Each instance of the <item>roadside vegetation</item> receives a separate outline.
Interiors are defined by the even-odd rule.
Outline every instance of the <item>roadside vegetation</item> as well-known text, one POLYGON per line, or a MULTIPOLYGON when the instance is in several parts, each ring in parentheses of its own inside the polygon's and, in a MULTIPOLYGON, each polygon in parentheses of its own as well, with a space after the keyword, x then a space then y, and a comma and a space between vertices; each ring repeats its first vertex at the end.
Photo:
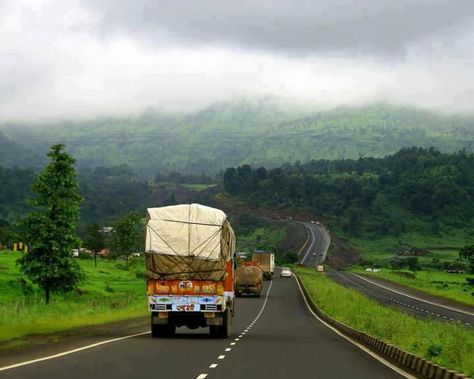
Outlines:
POLYGON ((337 320, 408 351, 419 355, 441 365, 464 373, 472 376, 474 372, 474 332, 471 328, 467 328, 454 323, 444 323, 416 318, 401 312, 380 305, 356 291, 339 285, 314 270, 297 267, 295 271, 302 279, 312 298, 323 311, 337 320))
POLYGON ((77 259, 78 263, 85 275, 85 279, 76 290, 67 294, 55 294, 51 296, 50 303, 46 306, 42 291, 35 285, 21 275, 16 262, 22 255, 22 253, 7 251, 0 251, 0 341, 23 337, 30 334, 39 334, 57 332, 77 327, 98 324, 132 318, 147 315, 145 296, 145 287, 143 277, 144 258, 133 258, 128 266, 124 262, 105 259, 98 259, 98 267, 94 268, 93 258, 77 259))
POLYGON ((474 275, 458 273, 448 273, 441 271, 430 271, 424 270, 415 272, 407 270, 396 270, 382 269, 377 272, 368 272, 360 268, 356 268, 351 271, 389 280, 406 286, 411 287, 432 295, 439 296, 459 302, 466 305, 474 306, 474 275))

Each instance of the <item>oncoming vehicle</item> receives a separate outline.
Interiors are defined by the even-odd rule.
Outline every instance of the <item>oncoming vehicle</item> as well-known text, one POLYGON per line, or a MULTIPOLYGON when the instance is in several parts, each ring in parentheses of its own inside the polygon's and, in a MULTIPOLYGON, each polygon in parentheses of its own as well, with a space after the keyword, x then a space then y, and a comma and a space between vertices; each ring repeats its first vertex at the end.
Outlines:
POLYGON ((291 270, 289 268, 285 267, 284 266, 281 270, 280 275, 281 278, 286 277, 291 278, 291 270))

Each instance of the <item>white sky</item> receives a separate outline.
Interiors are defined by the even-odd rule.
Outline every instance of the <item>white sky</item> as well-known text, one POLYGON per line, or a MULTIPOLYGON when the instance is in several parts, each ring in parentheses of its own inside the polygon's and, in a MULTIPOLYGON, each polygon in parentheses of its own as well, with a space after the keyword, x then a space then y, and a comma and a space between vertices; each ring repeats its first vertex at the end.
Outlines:
POLYGON ((125 115, 147 109, 187 111, 232 98, 272 95, 321 107, 363 104, 381 100, 397 104, 418 106, 443 111, 474 111, 474 1, 409 0, 342 0, 324 1, 268 0, 227 2, 223 0, 201 0, 148 1, 142 0, 90 1, 0 0, 0 121, 125 115))

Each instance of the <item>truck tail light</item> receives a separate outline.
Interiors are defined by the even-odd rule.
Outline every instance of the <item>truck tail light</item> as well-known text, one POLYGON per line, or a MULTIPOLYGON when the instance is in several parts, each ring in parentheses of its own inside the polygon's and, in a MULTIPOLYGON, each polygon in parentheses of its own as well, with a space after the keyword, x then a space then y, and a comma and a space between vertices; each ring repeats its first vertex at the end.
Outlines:
POLYGON ((147 291, 148 295, 153 295, 155 292, 155 285, 154 281, 150 280, 148 281, 147 282, 147 291))

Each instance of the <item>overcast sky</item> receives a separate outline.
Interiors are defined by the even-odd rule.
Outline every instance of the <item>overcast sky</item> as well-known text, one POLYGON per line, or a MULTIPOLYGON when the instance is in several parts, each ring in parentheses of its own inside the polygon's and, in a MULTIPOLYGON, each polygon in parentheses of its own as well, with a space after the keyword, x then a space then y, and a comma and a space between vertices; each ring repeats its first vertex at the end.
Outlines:
POLYGON ((474 0, 172 0, 168 1, 154 0, 0 0, 0 123, 7 120, 88 117, 108 115, 125 115, 147 109, 190 111, 216 102, 243 97, 249 98, 270 95, 319 107, 362 104, 378 101, 449 111, 474 111, 474 0))

